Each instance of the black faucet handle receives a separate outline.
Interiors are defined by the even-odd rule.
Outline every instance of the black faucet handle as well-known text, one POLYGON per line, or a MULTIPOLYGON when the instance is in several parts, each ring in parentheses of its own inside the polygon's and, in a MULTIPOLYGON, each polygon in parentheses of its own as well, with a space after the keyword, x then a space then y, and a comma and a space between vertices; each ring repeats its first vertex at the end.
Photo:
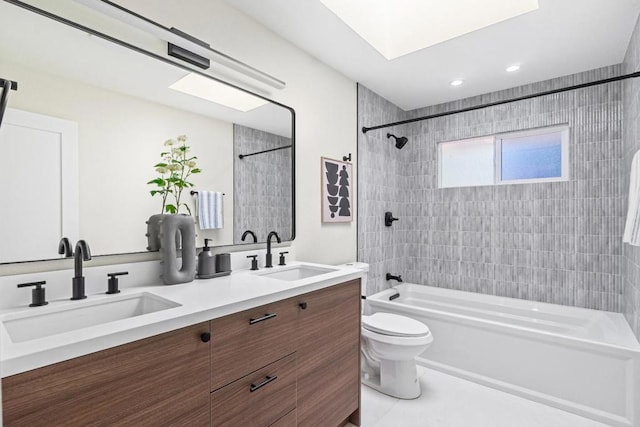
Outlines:
POLYGON ((29 287, 33 286, 32 293, 32 302, 28 307, 34 307, 47 305, 48 303, 45 296, 45 290, 42 286, 46 284, 46 281, 37 281, 35 282, 24 283, 16 285, 18 288, 29 287))
POLYGON ((252 259, 251 264, 251 270, 258 270, 258 263, 257 259, 258 255, 251 255, 247 256, 248 259, 252 259))
POLYGON ((46 284, 46 281, 38 281, 34 282, 31 282, 18 284, 17 286, 18 288, 34 286, 37 288, 35 289, 39 289, 41 286, 46 284))
POLYGON ((398 221, 400 219, 393 217, 393 216, 392 212, 388 211, 389 212, 385 212, 385 226, 390 227, 394 221, 398 221))
POLYGON ((108 273, 107 276, 111 278, 114 278, 118 276, 126 275, 130 274, 128 272, 124 271, 125 272, 120 272, 108 273))
POLYGON ((279 252, 280 255, 279 260, 279 265, 282 266, 286 265, 285 260, 285 255, 289 253, 288 251, 283 251, 285 252, 279 252))
POLYGON ((108 290, 104 293, 109 294, 115 294, 120 293, 118 277, 123 275, 127 275, 130 273, 126 272, 116 272, 112 273, 107 273, 108 279, 108 290))

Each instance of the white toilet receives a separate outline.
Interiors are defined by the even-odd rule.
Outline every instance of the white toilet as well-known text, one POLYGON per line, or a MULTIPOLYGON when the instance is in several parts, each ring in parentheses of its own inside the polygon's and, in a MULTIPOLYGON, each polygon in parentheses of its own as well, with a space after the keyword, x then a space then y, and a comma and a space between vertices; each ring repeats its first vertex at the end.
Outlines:
MULTIPOLYGON (((421 392, 417 374, 417 370, 415 358, 429 347, 433 341, 433 337, 426 325, 420 321, 403 316, 387 313, 375 313, 371 315, 362 315, 361 345, 361 377, 362 383, 385 394, 402 399, 413 399, 419 397, 421 392)), ((366 295, 366 276, 369 266, 364 263, 350 263, 348 267, 360 269, 366 273, 361 282, 362 295, 366 295)), ((363 313, 367 313, 366 300, 362 303, 363 313)))

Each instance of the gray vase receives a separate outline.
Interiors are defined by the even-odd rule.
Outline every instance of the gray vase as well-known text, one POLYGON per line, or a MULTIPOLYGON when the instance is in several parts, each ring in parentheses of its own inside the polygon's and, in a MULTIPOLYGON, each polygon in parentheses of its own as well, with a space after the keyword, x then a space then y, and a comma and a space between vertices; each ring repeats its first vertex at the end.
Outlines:
POLYGON ((155 214, 150 217, 146 222, 147 226, 147 231, 146 235, 148 243, 147 250, 154 252, 160 250, 160 242, 159 238, 160 230, 160 224, 163 218, 172 215, 166 214, 155 214))
POLYGON ((186 215, 157 214, 150 217, 147 223, 148 250, 159 250, 162 270, 161 278, 167 285, 191 282, 195 279, 196 271, 196 246, 195 223, 193 217, 186 215), (180 247, 181 249, 181 267, 178 269, 178 260, 180 247))

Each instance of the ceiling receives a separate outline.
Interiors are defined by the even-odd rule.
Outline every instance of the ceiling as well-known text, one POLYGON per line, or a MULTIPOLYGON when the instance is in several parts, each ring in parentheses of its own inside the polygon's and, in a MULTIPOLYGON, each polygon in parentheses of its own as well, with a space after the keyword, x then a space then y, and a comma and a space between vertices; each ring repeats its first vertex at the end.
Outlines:
MULTIPOLYGON (((231 5, 252 17, 276 33, 353 80, 359 82, 405 110, 409 110, 575 73, 622 62, 632 32, 640 10, 640 0, 539 0, 537 9, 393 59, 387 59, 318 0, 225 0, 231 5), (514 64, 521 65, 520 70, 509 74, 505 69, 514 64), (458 78, 464 83, 454 88, 448 83, 458 78)), ((465 19, 477 12, 465 7, 460 19, 465 19)), ((412 0, 392 0, 401 7, 412 0)), ((440 2, 453 0, 420 0, 424 2, 440 2)), ((382 13, 381 26, 385 25, 382 13)))

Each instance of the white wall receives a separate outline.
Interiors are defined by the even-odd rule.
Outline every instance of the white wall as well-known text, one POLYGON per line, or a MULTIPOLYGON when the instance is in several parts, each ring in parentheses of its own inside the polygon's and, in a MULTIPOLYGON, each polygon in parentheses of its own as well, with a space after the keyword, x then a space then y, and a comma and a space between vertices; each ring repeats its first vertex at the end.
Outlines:
POLYGON ((175 27, 210 43, 212 47, 287 82, 286 90, 274 91, 271 98, 294 108, 296 112, 296 237, 294 244, 298 259, 332 264, 356 260, 356 223, 336 224, 322 224, 320 214, 320 156, 339 159, 351 152, 354 160, 357 150, 356 83, 281 38, 253 20, 220 0, 157 1, 153 0, 119 0, 121 5, 169 27, 175 27))

